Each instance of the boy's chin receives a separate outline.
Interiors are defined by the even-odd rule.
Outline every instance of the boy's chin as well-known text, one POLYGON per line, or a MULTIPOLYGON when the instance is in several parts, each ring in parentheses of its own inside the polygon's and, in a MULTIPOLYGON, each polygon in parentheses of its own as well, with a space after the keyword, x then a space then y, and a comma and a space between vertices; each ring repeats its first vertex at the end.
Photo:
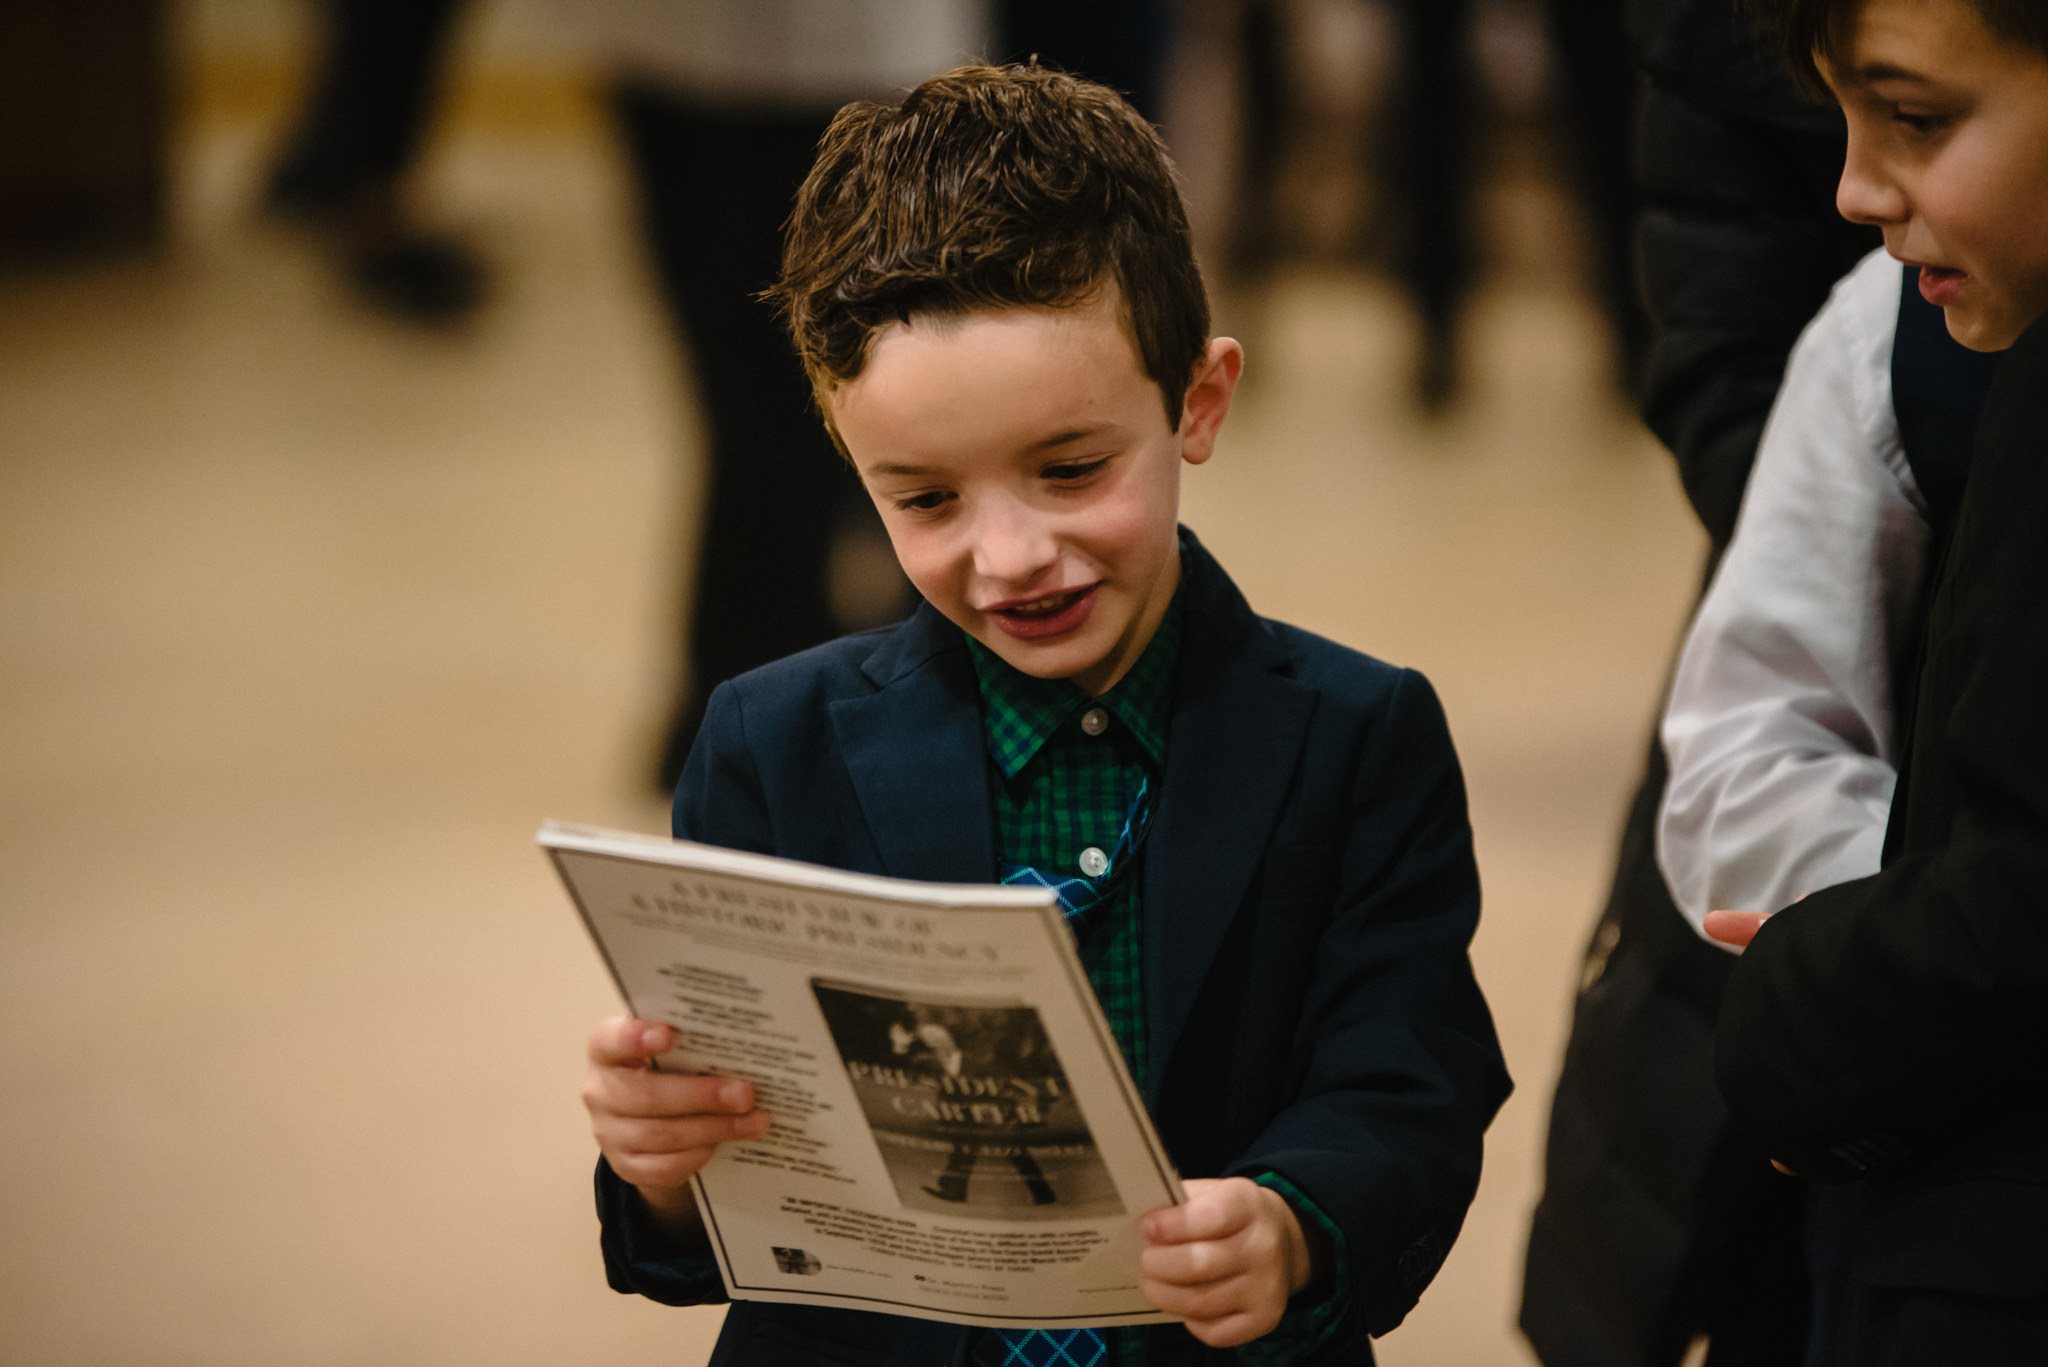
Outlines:
POLYGON ((980 637, 981 642, 1006 663, 1021 673, 1037 678, 1051 680, 1069 680, 1088 673, 1101 664, 1100 660, 1070 649, 1029 645, 1004 636, 998 631, 980 637))
POLYGON ((2009 348, 2023 330, 1999 326, 1987 320, 1975 311, 1951 306, 1943 310, 1947 329, 1953 340, 1965 348, 1982 353, 1998 352, 2009 348))
POLYGON ((982 623, 980 630, 968 629, 978 642, 1019 673, 1038 679, 1067 681, 1087 689, 1087 680, 1095 677, 1107 667, 1107 652, 1089 649, 1088 645, 1078 641, 1040 644, 1018 640, 1005 634, 993 624, 982 623))
POLYGON ((1977 352, 1994 353, 2009 349, 2039 321, 2048 308, 2015 302, 2016 306, 1991 309, 1972 304, 1954 304, 1944 308, 1944 319, 1951 337, 1962 346, 1977 352))

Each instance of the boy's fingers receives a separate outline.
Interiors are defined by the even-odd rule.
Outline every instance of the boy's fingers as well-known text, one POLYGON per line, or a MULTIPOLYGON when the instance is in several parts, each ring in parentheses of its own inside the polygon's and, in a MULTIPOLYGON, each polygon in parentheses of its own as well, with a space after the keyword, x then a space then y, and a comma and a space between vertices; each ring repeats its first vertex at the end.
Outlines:
POLYGON ((1139 1287, 1144 1299, 1155 1309, 1183 1319, 1190 1318, 1196 1305, 1196 1289, 1159 1279, 1141 1271, 1139 1287))
POLYGON ((1190 1333, 1206 1345, 1216 1348, 1234 1348, 1250 1342, 1270 1332, 1277 1324, 1277 1320, 1248 1312, 1239 1312, 1208 1320, 1190 1319, 1184 1321, 1190 1333))
POLYGON ((593 1107, 622 1115, 659 1118, 672 1118, 694 1115, 741 1115, 754 1108, 753 1088, 743 1082, 712 1077, 648 1073, 640 1074, 600 1070, 596 1086, 598 1105, 593 1107))
POLYGON ((693 1115, 740 1115, 754 1109, 754 1089, 744 1081, 699 1075, 665 1073, 616 1067, 593 1067, 584 1087, 584 1102, 591 1113, 654 1118, 671 1118, 693 1115))
POLYGON ((599 1127, 600 1146, 638 1155, 654 1155, 708 1149, 725 1142, 758 1138, 769 1131, 772 1121, 765 1111, 740 1116, 700 1115, 681 1118, 652 1118, 610 1117, 599 1127))
POLYGON ((1141 1277, 1140 1292, 1157 1309, 1190 1321, 1211 1320, 1242 1310, 1235 1279, 1200 1287, 1191 1287, 1159 1282, 1149 1277, 1141 1277))
POLYGON ((1170 1285, 1141 1273, 1140 1290, 1153 1307, 1181 1319, 1190 1333, 1210 1347, 1227 1348, 1239 1346, 1267 1334, 1278 1325, 1285 1311, 1285 1295, 1271 1287, 1262 1288, 1257 1278, 1246 1274, 1194 1287, 1170 1285))
POLYGON ((1156 1243, 1144 1249, 1140 1257, 1140 1276, 1168 1285, 1185 1288, 1214 1284, 1233 1277, 1244 1270, 1228 1245, 1212 1241, 1193 1241, 1181 1243, 1156 1243))
POLYGON ((1765 912, 1716 910, 1708 912, 1703 922, 1703 929, 1711 939, 1737 947, 1746 947, 1754 937, 1767 917, 1765 912))
POLYGON ((1166 1244, 1226 1238, 1243 1228, 1251 1219, 1255 1209, 1249 1200, 1239 1199, 1246 1194, 1232 1189, 1237 1185, 1252 1189, 1249 1179, 1194 1179, 1184 1183, 1189 1199, 1185 1204, 1160 1209, 1147 1215, 1142 1224, 1143 1235, 1149 1243, 1166 1244))
POLYGON ((665 1024, 621 1016, 606 1019, 591 1034, 588 1044, 589 1062, 599 1067, 621 1067, 640 1066, 674 1046, 674 1031, 665 1024))
POLYGON ((743 1081, 680 1073, 657 1072, 646 1065, 673 1046, 676 1032, 666 1024, 623 1016, 606 1019, 592 1033, 587 1046, 592 1069, 584 1090, 584 1101, 590 1110, 642 1116, 670 1116, 707 1113, 743 1114, 754 1107, 753 1087, 743 1081))

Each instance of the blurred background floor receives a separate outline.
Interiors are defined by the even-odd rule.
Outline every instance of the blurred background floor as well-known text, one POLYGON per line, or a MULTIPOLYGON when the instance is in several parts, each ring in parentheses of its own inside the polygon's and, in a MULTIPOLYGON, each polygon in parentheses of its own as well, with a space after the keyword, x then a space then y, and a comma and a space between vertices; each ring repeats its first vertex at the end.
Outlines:
MULTIPOLYGON (((632 247, 611 145, 586 121, 457 129, 432 166, 438 211, 471 228, 503 270, 497 301, 467 332, 404 332, 351 308, 303 242, 254 222, 248 210, 269 135, 226 102, 183 140, 174 246, 160 258, 0 280, 0 1114, 0 1360, 27 1365, 701 1363, 719 1317, 615 1296, 604 1287, 587 1184, 592 1148, 576 1094, 583 1034, 614 1006, 608 981, 530 838, 543 816, 665 830, 645 777, 670 702, 679 529, 692 524, 697 435, 632 247)), ((1391 285, 1356 267, 1286 269, 1255 297, 1219 290, 1218 323, 1250 346, 1248 383, 1215 462, 1188 475, 1184 513, 1263 611, 1428 673, 1443 695, 1468 773, 1487 905, 1475 955, 1519 1088, 1489 1135, 1487 1177, 1458 1247, 1417 1312, 1379 1347, 1389 1367, 1529 1363, 1512 1321, 1549 1097, 1586 939, 1703 547, 1665 456, 1616 397, 1600 317, 1582 289, 1571 214, 1537 158, 1498 167, 1485 197, 1492 266, 1466 328, 1469 386, 1446 417, 1425 422, 1407 398, 1413 326, 1391 285)))

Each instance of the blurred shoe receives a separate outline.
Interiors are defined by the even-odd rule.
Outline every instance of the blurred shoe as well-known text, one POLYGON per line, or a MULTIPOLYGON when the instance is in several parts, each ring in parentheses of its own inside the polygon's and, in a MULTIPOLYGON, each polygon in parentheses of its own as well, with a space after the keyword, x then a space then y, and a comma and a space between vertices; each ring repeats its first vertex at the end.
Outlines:
POLYGON ((1440 417, 1452 404, 1458 394, 1460 383, 1456 336, 1454 332, 1426 329, 1418 358, 1415 377, 1415 393, 1418 406, 1429 417, 1440 417))
POLYGON ((405 213, 396 184, 378 182, 341 193, 305 184, 281 172, 271 179, 262 202, 264 215, 319 236, 334 253, 339 274, 355 299, 385 316, 416 326, 439 329, 456 326, 473 316, 489 296, 489 270, 477 252, 461 240, 421 229, 405 213))
POLYGON ((465 244, 452 238, 419 234, 355 248, 348 256, 344 274, 360 300, 387 315, 424 327, 443 328, 458 325, 473 315, 486 300, 488 274, 479 257, 465 244))

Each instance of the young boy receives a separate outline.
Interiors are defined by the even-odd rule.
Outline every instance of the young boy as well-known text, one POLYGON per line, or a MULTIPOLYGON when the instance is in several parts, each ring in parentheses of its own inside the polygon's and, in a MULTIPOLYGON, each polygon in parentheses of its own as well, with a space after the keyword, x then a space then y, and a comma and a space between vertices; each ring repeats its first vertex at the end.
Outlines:
MULTIPOLYGON (((1396 1326, 1448 1252, 1478 1178, 1482 1133, 1509 1086, 1467 955, 1479 901, 1460 777, 1438 705, 1422 678, 1257 616, 1176 516, 1180 467, 1209 459, 1243 361, 1237 342, 1207 336, 1207 307, 1173 173, 1154 132, 1111 91, 1041 69, 965 68, 921 85, 897 108, 849 105, 831 126, 793 213, 778 293, 830 429, 874 500, 924 605, 903 625, 842 640, 746 675, 717 690, 676 795, 676 835, 861 871, 940 881, 1056 881, 1095 989, 1188 1189, 1187 1204, 1148 1215, 1139 1279, 1149 1301, 1187 1325, 1107 1331, 978 1331, 876 1314, 742 1302, 729 1312, 714 1363, 1369 1363, 1368 1337, 1396 1326)), ((667 1027, 617 1018, 594 1032, 585 1098, 602 1152, 598 1191, 611 1284, 677 1305, 722 1298, 685 1182, 723 1142, 767 1129, 744 1084, 648 1072, 667 1027)))
POLYGON ((1788 1169, 1821 1180, 1866 1179, 1864 1214, 1856 1232, 1841 1362, 2035 1364, 2048 1360, 2048 1078, 2039 1043, 2048 1031, 2048 499, 2048 168, 2048 10, 2032 0, 1775 0, 1793 55, 1842 102, 1850 139, 1838 201, 1846 217, 1880 226, 1892 255, 1920 268, 1919 286, 1958 340, 1977 350, 2002 351, 1981 413, 1967 487, 1932 602, 1914 710, 1879 874, 1817 891, 1760 928, 1755 912, 1714 911, 1707 931, 1747 948, 1726 993, 1716 1070, 1732 1111, 1788 1169))

